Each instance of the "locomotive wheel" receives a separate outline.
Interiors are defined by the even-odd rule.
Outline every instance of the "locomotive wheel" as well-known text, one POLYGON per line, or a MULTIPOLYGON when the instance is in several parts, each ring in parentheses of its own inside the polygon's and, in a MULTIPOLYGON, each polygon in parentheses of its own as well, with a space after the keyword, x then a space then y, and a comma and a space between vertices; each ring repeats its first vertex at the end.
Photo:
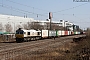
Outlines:
POLYGON ((18 37, 17 39, 16 37, 16 42, 19 43, 20 42, 18 37))
POLYGON ((20 41, 23 42, 24 42, 24 38, 21 38, 20 41))

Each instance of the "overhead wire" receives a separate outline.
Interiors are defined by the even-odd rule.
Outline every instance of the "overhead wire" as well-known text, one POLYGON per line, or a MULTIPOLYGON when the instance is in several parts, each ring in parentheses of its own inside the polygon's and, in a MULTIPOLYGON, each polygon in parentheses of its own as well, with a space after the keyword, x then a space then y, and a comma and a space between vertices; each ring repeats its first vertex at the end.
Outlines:
POLYGON ((77 8, 84 5, 89 4, 87 3, 83 3, 85 4, 81 4, 70 8, 59 11, 55 12, 52 13, 59 13, 60 12, 69 10, 77 8))
MULTIPOLYGON (((2 7, 13 10, 20 13, 27 14, 31 14, 38 15, 46 17, 49 17, 47 16, 44 14, 45 15, 41 14, 40 14, 28 11, 16 8, 12 7, 13 6, 4 5, 3 0, 2 1, 2 5, 0 5, 2 7)), ((54 13, 59 13, 65 11, 66 11, 77 8, 81 6, 88 4, 86 3, 84 4, 78 5, 70 8, 59 11, 55 12, 51 12, 54 13)), ((17 4, 28 7, 32 7, 31 8, 40 10, 48 12, 48 11, 40 9, 26 5, 19 3, 9 0, 7 0, 7 1, 17 4)), ((76 16, 75 15, 74 13, 73 16, 74 17, 75 17, 81 20, 82 20, 82 19, 76 16)), ((90 22, 75 22, 78 23, 90 23, 90 22)), ((57 20, 58 20, 58 19, 53 16, 54 19, 57 20)), ((64 15, 66 15, 65 13, 64 15)))
POLYGON ((7 5, 0 3, 1 5, 0 6, 6 8, 16 11, 20 13, 26 14, 24 13, 29 14, 33 14, 37 15, 37 14, 41 16, 46 16, 46 17, 48 16, 44 15, 32 12, 24 10, 17 8, 7 5))
MULTIPOLYGON (((6 0, 6 1, 16 4, 27 7, 32 8, 34 10, 35 9, 48 12, 47 10, 41 9, 35 7, 31 7, 31 6, 20 3, 14 1, 8 0, 6 0)), ((42 14, 37 14, 35 15, 40 16, 42 14)), ((44 13, 43 15, 45 15, 44 13)), ((33 11, 33 13, 34 13, 34 12, 33 11)), ((37 18, 38 18, 38 17, 37 16, 37 18)))
MULTIPOLYGON (((23 4, 15 2, 10 0, 5 0, 16 4, 17 4, 28 7, 33 8, 44 11, 48 11, 46 10, 40 9, 33 7, 23 4)), ((76 8, 84 5, 88 3, 84 3, 84 4, 79 5, 66 9, 60 11, 54 12, 51 13, 56 13, 68 10, 76 8)), ((55 19, 58 19, 54 17, 52 17, 55 19)), ((38 15, 38 14, 37 13, 37 15, 38 15)))
MULTIPOLYGON (((28 14, 28 13, 30 14, 30 13, 33 14, 33 12, 29 12, 29 11, 22 10, 17 8, 13 8, 12 6, 4 5, 4 4, 0 3, 1 5, 0 5, 1 7, 8 8, 10 9, 20 13, 26 14, 25 13, 28 14), (21 11, 22 11, 22 12, 21 11), (26 12, 27 12, 27 13, 26 12)), ((73 14, 73 16, 81 20, 83 20, 77 17, 73 14)), ((55 20, 57 20, 57 18, 54 18, 55 20)), ((36 15, 37 13, 34 13, 36 15)), ((41 16, 44 16, 44 15, 41 15, 41 16)), ((39 14, 40 15, 40 14, 39 14)))
MULTIPOLYGON (((48 12, 51 12, 49 11, 45 10, 34 7, 33 7, 23 4, 16 2, 9 0, 5 0, 16 4, 17 4, 28 7, 40 10, 48 12)), ((85 4, 81 4, 70 8, 59 11, 55 12, 53 12, 51 13, 56 13, 68 10, 76 8, 84 5, 88 3, 83 3, 85 4)))
MULTIPOLYGON (((32 12, 31 12, 24 10, 12 7, 13 6, 9 6, 3 3, 4 4, 0 3, 1 5, 0 6, 5 8, 13 10, 20 13, 27 14, 34 14, 38 16, 38 15, 40 16, 49 17, 45 15, 32 12)), ((55 17, 54 19, 56 19, 55 17)))
MULTIPOLYGON (((59 11, 55 12, 51 12, 54 14, 58 13, 69 10, 77 8, 84 5, 89 4, 87 3, 83 3, 85 4, 81 4, 70 8, 59 11)), ((62 13, 62 15, 63 15, 63 14, 62 13)), ((64 13, 64 15, 65 15, 65 14, 64 13)), ((54 18, 54 17, 53 16, 53 18, 54 18)))
POLYGON ((16 4, 23 6, 29 7, 30 8, 39 10, 49 12, 49 11, 42 9, 38 9, 40 8, 33 7, 23 4, 13 1, 9 0, 5 0, 16 4))
MULTIPOLYGON (((37 15, 45 16, 48 17, 46 15, 38 14, 33 12, 25 11, 26 10, 17 9, 13 8, 15 9, 8 7, 13 10, 19 10, 17 11, 21 13, 25 14, 27 12, 27 15, 29 13, 30 14, 31 13, 37 15), (22 11, 23 12, 21 12, 21 11, 22 11), (24 12, 25 12, 25 13, 24 13, 24 12)), ((71 8, 65 9, 60 11, 54 12, 51 13, 56 13, 60 12, 65 11, 76 8, 84 5, 88 3, 86 3, 84 4, 78 5, 71 8)), ((16 4, 17 4, 28 7, 33 8, 40 10, 41 10, 43 9, 40 9, 26 5, 19 3, 9 0, 5 0, 16 4)), ((57 18, 53 17, 53 18, 57 20, 57 18)), ((42 10, 44 11, 46 11, 46 10, 42 10)), ((3 6, 3 3, 2 4, 3 6)), ((4 5, 4 7, 5 7, 5 6, 4 5)), ((74 17, 75 17, 75 16, 74 15, 74 17)))

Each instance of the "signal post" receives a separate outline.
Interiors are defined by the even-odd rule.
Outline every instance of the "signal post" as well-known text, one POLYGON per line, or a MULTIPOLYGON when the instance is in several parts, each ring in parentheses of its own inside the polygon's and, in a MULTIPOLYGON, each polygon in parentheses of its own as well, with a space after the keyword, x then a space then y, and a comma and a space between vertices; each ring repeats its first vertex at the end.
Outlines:
POLYGON ((50 31, 52 29, 51 24, 52 18, 52 14, 53 13, 49 12, 49 16, 50 22, 50 31))

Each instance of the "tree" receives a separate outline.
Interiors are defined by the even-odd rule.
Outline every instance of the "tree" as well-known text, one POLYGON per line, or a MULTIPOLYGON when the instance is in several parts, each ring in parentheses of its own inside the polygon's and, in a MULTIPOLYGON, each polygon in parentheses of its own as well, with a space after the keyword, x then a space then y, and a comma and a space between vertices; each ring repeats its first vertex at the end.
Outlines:
POLYGON ((0 31, 4 30, 3 29, 2 23, 0 23, 0 31))
POLYGON ((40 24, 39 22, 28 22, 27 24, 23 24, 24 29, 35 29, 35 30, 39 29, 40 30, 45 28, 41 25, 40 24))
POLYGON ((50 28, 50 23, 48 22, 46 23, 47 27, 47 30, 51 29, 50 28))
POLYGON ((16 28, 16 29, 21 28, 23 27, 21 25, 17 25, 16 28))
POLYGON ((27 22, 26 24, 23 24, 23 28, 26 29, 31 29, 30 25, 31 27, 31 22, 27 22))
POLYGON ((53 27, 52 30, 60 30, 60 26, 54 23, 53 22, 51 27, 53 27))
POLYGON ((31 25, 31 29, 35 29, 35 30, 39 29, 40 30, 45 28, 41 25, 40 24, 39 22, 32 22, 31 25))
MULTIPOLYGON (((59 25, 55 23, 51 23, 51 30, 64 30, 64 27, 60 26, 59 25)), ((45 24, 47 24, 47 29, 50 29, 50 23, 49 22, 45 24)))
POLYGON ((8 32, 12 32, 12 28, 11 24, 7 23, 5 26, 5 31, 8 32))

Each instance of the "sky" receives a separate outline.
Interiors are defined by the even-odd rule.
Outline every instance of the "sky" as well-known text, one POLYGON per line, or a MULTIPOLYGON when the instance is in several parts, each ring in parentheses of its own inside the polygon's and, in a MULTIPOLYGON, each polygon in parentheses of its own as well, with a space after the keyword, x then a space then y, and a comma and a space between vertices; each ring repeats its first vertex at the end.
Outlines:
POLYGON ((36 20, 45 20, 49 18, 48 15, 49 17, 49 12, 52 12, 53 16, 52 20, 55 21, 59 22, 61 20, 69 21, 75 24, 80 26, 80 28, 85 29, 88 27, 90 27, 90 12, 89 14, 90 8, 90 2, 73 2, 73 0, 0 0, 0 14, 11 15, 18 16, 22 16, 22 17, 26 16, 30 18, 34 18, 36 20))

